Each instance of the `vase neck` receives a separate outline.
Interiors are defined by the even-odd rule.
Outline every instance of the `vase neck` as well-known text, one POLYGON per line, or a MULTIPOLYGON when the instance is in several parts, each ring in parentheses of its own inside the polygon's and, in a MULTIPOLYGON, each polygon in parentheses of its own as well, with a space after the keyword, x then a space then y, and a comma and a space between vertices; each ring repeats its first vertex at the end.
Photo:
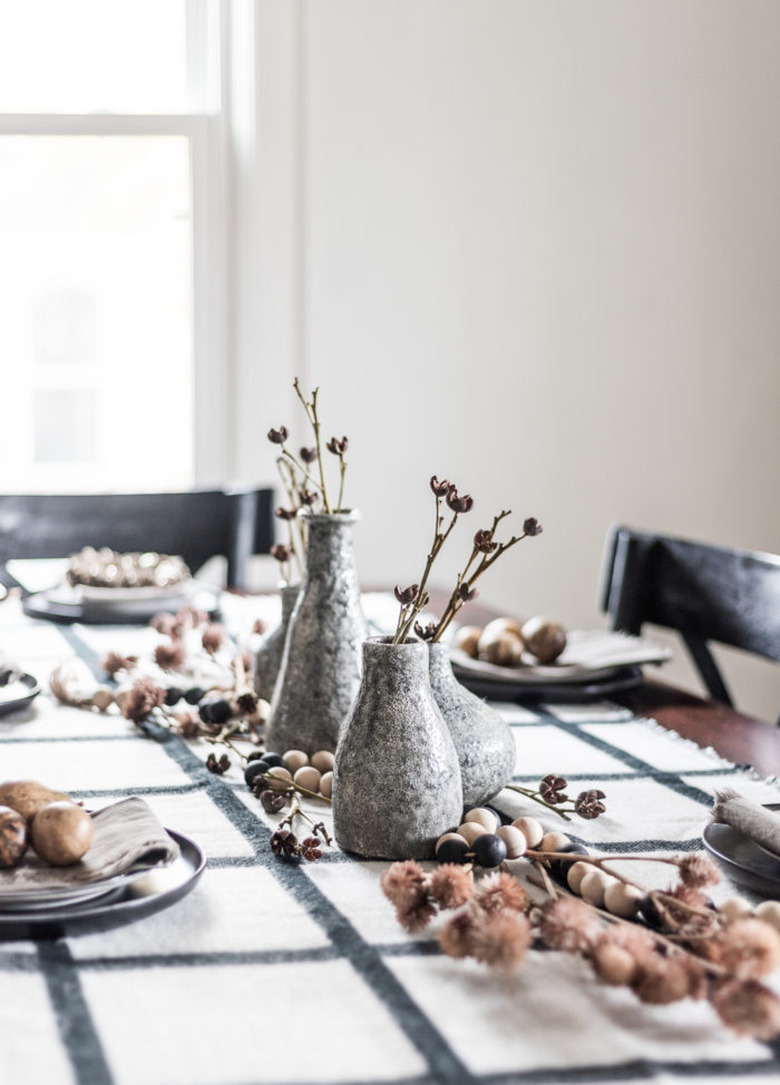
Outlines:
POLYGON ((368 676, 373 672, 380 672, 388 682, 403 683, 421 681, 429 683, 428 656, 427 646, 423 642, 412 641, 394 646, 382 637, 365 641, 362 646, 364 675, 368 676))

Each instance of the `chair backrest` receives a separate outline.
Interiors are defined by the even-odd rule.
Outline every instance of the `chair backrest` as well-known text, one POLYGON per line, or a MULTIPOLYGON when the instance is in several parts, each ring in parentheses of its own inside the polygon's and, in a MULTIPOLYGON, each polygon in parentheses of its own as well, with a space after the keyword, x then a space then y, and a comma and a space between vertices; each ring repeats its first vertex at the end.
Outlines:
POLYGON ((708 640, 735 647, 780 662, 780 557, 772 554, 712 545, 638 531, 622 525, 611 530, 606 549, 602 607, 609 615, 612 628, 638 634, 645 621, 678 631, 682 635, 711 697, 733 706, 732 699, 707 644, 708 640))
POLYGON ((4 564, 9 559, 66 557, 86 546, 109 547, 120 552, 151 551, 180 555, 195 574, 214 555, 227 558, 227 587, 245 589, 250 556, 267 553, 273 544, 273 490, 269 488, 226 490, 197 490, 176 493, 106 494, 0 495, 0 583, 13 587, 14 581, 4 564))

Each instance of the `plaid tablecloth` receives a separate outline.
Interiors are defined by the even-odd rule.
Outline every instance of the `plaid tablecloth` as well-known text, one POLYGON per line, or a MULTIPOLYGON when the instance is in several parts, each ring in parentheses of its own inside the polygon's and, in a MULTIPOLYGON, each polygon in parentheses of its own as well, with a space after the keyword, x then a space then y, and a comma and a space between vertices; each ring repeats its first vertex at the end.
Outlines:
MULTIPOLYGON (((26 712, 0 720, 0 778, 32 777, 62 788, 96 806, 129 794, 144 795, 164 824, 196 839, 208 854, 208 867, 195 889, 181 901, 148 918, 108 931, 53 940, 0 942, 0 1084, 5 1085, 225 1085, 259 1083, 449 1083, 669 1081, 695 1077, 699 1082, 780 1079, 780 1046, 736 1038, 722 1027, 708 1003, 686 1001, 666 1007, 641 1006, 627 990, 598 985, 584 962, 560 953, 532 951, 517 975, 501 976, 479 964, 443 957, 432 937, 404 935, 378 885, 385 863, 355 861, 334 849, 317 863, 292 864, 273 857, 267 844, 275 819, 264 814, 234 768, 223 778, 204 769, 205 743, 146 738, 120 717, 63 708, 43 693, 26 712)), ((516 734, 518 782, 533 783, 549 771, 565 775, 574 787, 598 786, 607 793, 608 814, 593 822, 569 822, 567 832, 604 853, 635 851, 660 854, 698 849, 714 789, 728 783, 759 802, 779 801, 780 789, 612 705, 548 706, 532 710, 501 705, 516 734)), ((150 645, 151 630, 68 627, 26 621, 11 601, 0 608, 0 648, 44 680, 55 662, 75 652, 93 667, 108 649, 138 650, 150 645)), ((635 872, 638 879, 660 885, 669 877, 648 867, 635 872)), ((514 795, 505 804, 531 813, 535 811, 514 795)))

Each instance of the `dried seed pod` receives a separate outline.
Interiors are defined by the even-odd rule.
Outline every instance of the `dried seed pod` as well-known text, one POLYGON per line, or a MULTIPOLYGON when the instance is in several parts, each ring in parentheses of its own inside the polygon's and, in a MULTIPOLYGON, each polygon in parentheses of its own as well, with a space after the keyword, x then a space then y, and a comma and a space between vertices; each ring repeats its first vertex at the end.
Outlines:
POLYGON ((16 866, 22 859, 27 849, 27 829, 26 822, 23 816, 15 810, 7 806, 0 806, 0 868, 8 868, 16 866))
POLYGON ((71 802, 57 801, 51 803, 36 813, 31 826, 31 844, 36 852, 44 861, 56 866, 72 865, 83 857, 91 845, 94 833, 94 825, 91 817, 83 808, 71 802))
POLYGON ((478 642, 478 657, 500 666, 517 666, 520 662, 525 645, 518 624, 511 619, 499 618, 489 623, 483 629, 478 642))
POLYGON ((528 650, 532 654, 543 664, 551 663, 560 656, 566 645, 566 631, 562 625, 546 617, 539 616, 529 619, 523 624, 521 633, 528 650))
POLYGON ((478 626, 469 625, 460 627, 455 633, 452 641, 453 647, 462 651, 471 658, 476 659, 478 656, 478 646, 482 631, 478 626))

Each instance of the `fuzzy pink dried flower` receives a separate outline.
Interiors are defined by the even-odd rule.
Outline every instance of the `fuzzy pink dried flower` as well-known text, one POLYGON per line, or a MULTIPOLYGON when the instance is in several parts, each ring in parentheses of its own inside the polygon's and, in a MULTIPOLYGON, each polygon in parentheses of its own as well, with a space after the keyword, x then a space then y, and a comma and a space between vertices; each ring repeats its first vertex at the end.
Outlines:
POLYGON ((159 633, 162 635, 173 637, 180 635, 183 630, 181 623, 176 615, 164 612, 154 615, 149 624, 159 633))
POLYGON ((504 969, 514 968, 521 962, 531 942, 532 936, 531 926, 524 916, 511 912, 502 911, 494 914, 487 914, 476 922, 470 941, 470 956, 489 965, 504 969))
POLYGON ((638 966, 637 960, 627 948, 612 942, 599 939, 591 951, 590 956, 591 963, 597 976, 601 981, 613 986, 624 986, 630 984, 637 974, 638 966))
POLYGON ((741 979, 749 979, 768 974, 780 967, 780 933, 767 923, 755 918, 738 919, 720 932, 714 940, 719 949, 718 958, 721 965, 741 979))
POLYGON ((476 894, 479 905, 486 913, 493 913, 501 911, 508 911, 521 912, 525 911, 529 903, 529 898, 525 889, 508 873, 501 871, 497 871, 481 879, 478 885, 476 894))
POLYGON ((427 895, 428 877, 422 867, 414 860, 393 863, 383 874, 380 881, 380 886, 387 898, 396 906, 405 906, 419 899, 420 895, 427 895))
POLYGON ((225 641, 226 635, 224 627, 218 623, 211 623, 206 626, 202 633, 201 640, 203 649, 209 654, 214 654, 221 648, 225 641))
POLYGON ((641 965, 631 984, 632 989, 638 998, 645 1003, 657 1005, 665 1005, 688 997, 691 990, 691 976, 685 960, 677 956, 663 957, 656 955, 641 965))
POLYGON ((548 900, 542 907, 538 933, 548 947, 569 952, 586 952, 598 936, 601 926, 597 916, 589 906, 579 899, 565 896, 548 900))
POLYGON ((452 863, 440 865, 432 874, 430 878, 430 893, 435 903, 442 909, 450 909, 458 907, 473 897, 474 893, 474 883, 472 871, 470 867, 452 863))
POLYGON ((174 670, 182 666, 186 658, 186 651, 182 642, 177 640, 157 645, 154 651, 154 659, 158 666, 163 670, 174 670))
POLYGON ((680 879, 685 886, 696 889, 704 888, 717 884, 720 880, 720 874, 715 864, 709 857, 702 854, 697 853, 685 856, 681 861, 679 867, 680 879))
POLYGON ((780 999, 770 990, 762 984, 754 980, 743 981, 732 979, 716 984, 710 1000, 716 1011, 725 1024, 738 1034, 751 1036, 766 1043, 780 1034, 780 999))
POLYGON ((101 661, 101 666, 105 673, 113 677, 120 671, 131 671, 138 661, 138 657, 133 655, 126 656, 112 651, 107 654, 105 658, 101 661))
POLYGON ((473 911, 466 909, 455 914, 444 923, 438 933, 438 942, 443 952, 447 955, 454 958, 463 958, 472 955, 473 938, 476 926, 476 917, 473 911))
POLYGON ((166 691, 149 678, 141 678, 136 681, 130 689, 122 705, 122 713, 125 718, 137 723, 141 722, 156 708, 165 703, 166 691))

